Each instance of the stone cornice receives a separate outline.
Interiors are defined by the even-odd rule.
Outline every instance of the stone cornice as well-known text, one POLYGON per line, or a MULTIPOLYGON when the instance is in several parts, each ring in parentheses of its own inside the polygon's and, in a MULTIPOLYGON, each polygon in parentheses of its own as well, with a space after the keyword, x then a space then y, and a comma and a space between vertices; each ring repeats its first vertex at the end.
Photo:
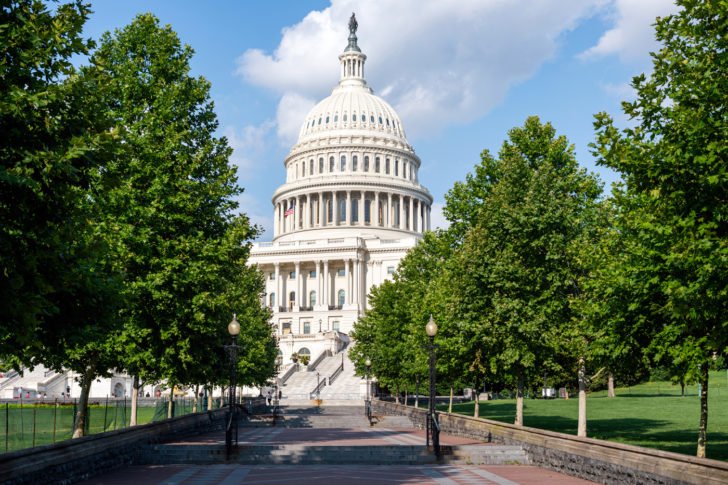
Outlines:
POLYGON ((299 157, 308 158, 313 152, 317 161, 319 156, 324 153, 327 157, 332 152, 339 152, 343 150, 352 151, 370 152, 381 155, 396 154, 410 159, 415 162, 418 169, 421 165, 421 161, 411 146, 402 144, 399 145, 390 143, 386 144, 377 143, 377 137, 355 137, 362 140, 351 141, 351 137, 331 137, 331 139, 337 139, 336 143, 319 143, 314 145, 314 141, 309 143, 310 146, 301 146, 297 145, 292 148, 289 154, 284 160, 284 166, 287 166, 291 160, 299 157), (350 138, 350 141, 338 141, 342 138, 350 138))
POLYGON ((401 184, 392 183, 391 179, 383 179, 382 181, 370 180, 342 180, 338 178, 326 177, 318 177, 322 180, 303 184, 294 183, 281 185, 274 193, 271 202, 275 205, 280 198, 313 194, 320 192, 344 192, 348 190, 371 192, 387 192, 423 198, 430 206, 433 202, 433 199, 427 188, 419 184, 414 184, 410 182, 405 182, 401 184))

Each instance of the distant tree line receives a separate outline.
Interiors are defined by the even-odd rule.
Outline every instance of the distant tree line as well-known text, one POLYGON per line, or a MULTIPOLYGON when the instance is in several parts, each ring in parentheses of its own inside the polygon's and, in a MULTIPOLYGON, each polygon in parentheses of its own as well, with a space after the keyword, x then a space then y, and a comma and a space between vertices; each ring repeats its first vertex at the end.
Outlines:
POLYGON ((238 384, 260 385, 273 375, 276 345, 268 323, 270 311, 260 303, 265 284, 259 270, 247 266, 251 241, 259 231, 238 208, 239 187, 227 139, 214 136, 218 125, 206 79, 189 75, 192 48, 182 44, 174 31, 150 14, 138 15, 130 25, 102 36, 98 43, 80 37, 91 8, 79 0, 50 8, 41 0, 13 0, 0 7, 0 182, 0 358, 8 366, 44 365, 55 370, 70 369, 79 374, 82 391, 73 436, 82 435, 91 381, 116 369, 134 375, 134 402, 142 382, 205 386, 227 384, 230 375, 223 345, 229 341, 226 327, 235 312, 241 325, 238 384), (71 62, 73 56, 87 56, 87 63, 76 70, 71 62))
POLYGON ((447 193, 444 211, 450 228, 428 233, 404 258, 393 279, 370 291, 371 311, 355 326, 356 345, 351 354, 363 376, 366 357, 372 360, 372 373, 388 389, 412 388, 417 375, 426 380, 425 325, 431 313, 439 326, 438 378, 449 386, 482 387, 483 381, 516 389, 516 424, 523 425, 523 390, 538 388, 545 373, 557 382, 570 383, 579 390, 578 436, 586 436, 586 390, 591 379, 606 374, 630 383, 659 366, 678 382, 697 381, 701 386, 697 455, 705 457, 708 409, 708 370, 724 357, 728 341, 728 76, 728 12, 722 2, 678 0, 681 10, 654 23, 660 50, 652 54, 654 72, 633 78, 634 100, 622 104, 632 127, 620 131, 605 112, 595 115, 596 138, 591 148, 599 164, 619 172, 621 179, 606 197, 596 176, 579 167, 572 146, 549 125, 534 117, 510 131, 497 157, 485 150, 476 169, 447 193))

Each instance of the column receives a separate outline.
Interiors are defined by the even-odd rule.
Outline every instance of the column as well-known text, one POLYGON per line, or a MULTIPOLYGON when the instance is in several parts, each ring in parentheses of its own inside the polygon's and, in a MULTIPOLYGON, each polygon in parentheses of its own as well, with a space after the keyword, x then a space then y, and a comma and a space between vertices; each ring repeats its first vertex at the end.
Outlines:
POLYGON ((345 209, 346 221, 346 225, 347 225, 351 226, 352 224, 351 195, 351 191, 349 190, 347 191, 346 192, 347 196, 345 209))
POLYGON ((399 229, 404 229, 405 225, 405 220, 404 199, 401 193, 398 197, 399 201, 399 229))
POLYGON ((321 287, 322 277, 321 270, 322 270, 321 266, 321 262, 319 259, 316 263, 316 281, 317 303, 319 306, 323 304, 323 291, 321 287))
MULTIPOLYGON (((360 202, 358 208, 358 217, 360 227, 365 225, 364 215, 364 211, 366 199, 365 196, 365 192, 362 190, 360 193, 360 202)), ((370 209, 370 219, 371 217, 371 207, 370 209)))
POLYGON ((325 204, 324 203, 323 192, 319 192, 318 199, 319 208, 318 206, 319 214, 319 227, 324 227, 326 224, 324 220, 324 208, 325 204))
POLYGON ((423 233, 424 231, 424 223, 423 225, 424 217, 424 209, 423 204, 421 199, 418 199, 418 226, 419 232, 423 233))
POLYGON ((325 259, 324 264, 323 287, 323 296, 322 303, 328 310, 329 300, 329 278, 330 280, 329 273, 329 261, 325 259))
POLYGON ((410 196, 409 199, 409 228, 410 232, 415 230, 414 217, 414 198, 410 196))
POLYGON ((379 227, 379 193, 378 190, 375 194, 374 211, 369 212, 375 214, 375 218, 373 218, 372 222, 372 226, 379 227))
POLYGON ((337 192, 335 191, 333 192, 332 193, 332 208, 333 222, 333 226, 337 226, 339 222, 339 212, 338 203, 337 192))
POLYGON ((296 287, 296 297, 295 302, 294 311, 298 311, 298 308, 303 305, 304 300, 302 297, 302 278, 300 272, 300 261, 295 263, 296 287))
POLYGON ((389 228, 393 228, 392 219, 392 194, 388 192, 387 197, 388 197, 386 215, 385 227, 389 228))
POLYGON ((278 313, 279 306, 281 306, 281 290, 280 263, 275 263, 275 271, 276 289, 275 306, 274 311, 278 313))
POLYGON ((350 266, 351 260, 345 260, 345 270, 346 290, 346 294, 345 303, 351 303, 351 278, 350 280, 351 273, 350 266))
POLYGON ((431 222, 431 209, 428 205, 426 208, 426 214, 427 218, 426 225, 427 230, 431 230, 431 226, 430 228, 431 222))
POLYGON ((353 261, 354 266, 353 271, 353 296, 352 301, 358 308, 360 300, 360 278, 361 274, 360 269, 360 262, 358 256, 353 261))

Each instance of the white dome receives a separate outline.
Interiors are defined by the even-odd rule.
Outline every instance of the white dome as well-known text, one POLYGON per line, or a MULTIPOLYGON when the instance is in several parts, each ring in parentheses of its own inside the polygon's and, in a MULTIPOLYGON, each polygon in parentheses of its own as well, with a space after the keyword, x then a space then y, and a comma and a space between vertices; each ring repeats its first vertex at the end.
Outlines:
POLYGON ((380 135, 388 134, 399 139, 403 143, 407 143, 405 133, 400 119, 392 107, 385 101, 372 93, 371 89, 362 84, 338 86, 334 89, 331 95, 320 102, 308 113, 302 125, 299 136, 298 143, 304 142, 313 137, 321 135, 327 135, 331 132, 345 130, 357 130, 372 131, 380 135))

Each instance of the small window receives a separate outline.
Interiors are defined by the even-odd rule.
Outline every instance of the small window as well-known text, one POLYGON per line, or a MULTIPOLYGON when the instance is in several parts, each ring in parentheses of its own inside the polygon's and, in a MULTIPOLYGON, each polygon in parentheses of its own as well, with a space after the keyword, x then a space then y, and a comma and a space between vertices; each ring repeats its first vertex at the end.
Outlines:
POLYGON ((347 156, 343 155, 341 157, 341 168, 340 168, 342 172, 346 171, 346 157, 347 156))
POLYGON ((309 305, 312 307, 316 305, 317 303, 317 296, 316 291, 311 291, 309 295, 309 305))
POLYGON ((380 157, 376 157, 375 160, 375 171, 376 173, 380 173, 380 157))
POLYGON ((358 216, 359 202, 356 198, 351 201, 351 217, 350 221, 353 223, 358 222, 358 216))
POLYGON ((387 273, 391 275, 394 274, 395 268, 393 266, 389 266, 388 268, 387 266, 387 273))
POLYGON ((340 322, 338 321, 333 321, 332 324, 332 329, 337 332, 340 331, 340 322))
POLYGON ((276 275, 273 271, 271 274, 270 272, 269 279, 271 280, 275 280, 276 275))
POLYGON ((379 120, 379 124, 382 124, 383 122, 382 117, 381 119, 381 115, 378 119, 379 120))
POLYGON ((315 278, 316 276, 316 270, 314 269, 315 270, 311 270, 309 274, 310 278, 315 278))
POLYGON ((369 171, 369 158, 370 157, 366 156, 364 158, 364 171, 367 172, 369 171))
POLYGON ((314 174, 314 161, 312 158, 309 163, 309 174, 312 175, 314 174))
POLYGON ((338 115, 339 114, 335 115, 334 120, 334 122, 338 122, 338 115))
POLYGON ((352 158, 352 171, 357 171, 358 167, 358 158, 355 154, 352 158))
POLYGON ((309 321, 307 321, 303 323, 303 334, 309 334, 311 333, 311 329, 310 327, 311 325, 309 321))
MULTIPOLYGON (((386 125, 389 126, 389 121, 390 120, 386 119, 386 125)), ((319 119, 319 123, 320 125, 320 121, 319 119)))
POLYGON ((305 177, 306 173, 306 165, 304 161, 302 164, 302 176, 305 177))
POLYGON ((352 121, 355 122, 357 121, 357 118, 356 114, 353 114, 352 117, 352 121))
POLYGON ((318 123, 318 125, 320 125, 322 120, 323 119, 319 118, 318 123))
POLYGON ((343 289, 338 291, 338 306, 343 307, 345 303, 345 292, 343 289))
POLYGON ((364 221, 365 223, 369 223, 371 222, 370 218, 371 206, 371 201, 369 200, 365 200, 364 209, 364 221))
POLYGON ((338 276, 342 277, 345 276, 345 269, 341 268, 343 269, 338 269, 338 276))
POLYGON ((386 174, 390 174, 390 159, 387 158, 385 162, 385 172, 386 174))
POLYGON ((269 297, 269 303, 270 307, 274 307, 276 303, 276 297, 275 293, 271 293, 269 297))
POLYGON ((371 123, 374 123, 375 119, 373 115, 371 115, 370 120, 371 123))
POLYGON ((289 297, 289 307, 292 309, 295 304, 296 300, 296 297, 295 292, 290 292, 289 297))
POLYGON ((293 271, 289 273, 289 275, 290 279, 294 279, 296 278, 296 274, 295 271, 293 271))
POLYGON ((397 176, 398 176, 399 162, 399 161, 395 159, 394 170, 394 175, 397 176))
POLYGON ((347 120, 347 114, 344 114, 343 117, 343 121, 346 122, 347 120))
POLYGON ((325 120, 326 125, 327 124, 329 123, 329 119, 330 119, 328 115, 325 120))
POLYGON ((322 156, 319 160, 319 173, 323 173, 324 169, 324 160, 322 156))
POLYGON ((282 325, 282 334, 284 335, 291 334, 291 322, 283 322, 282 325))
POLYGON ((335 160, 333 156, 331 156, 329 162, 329 172, 333 172, 335 167, 335 160))

